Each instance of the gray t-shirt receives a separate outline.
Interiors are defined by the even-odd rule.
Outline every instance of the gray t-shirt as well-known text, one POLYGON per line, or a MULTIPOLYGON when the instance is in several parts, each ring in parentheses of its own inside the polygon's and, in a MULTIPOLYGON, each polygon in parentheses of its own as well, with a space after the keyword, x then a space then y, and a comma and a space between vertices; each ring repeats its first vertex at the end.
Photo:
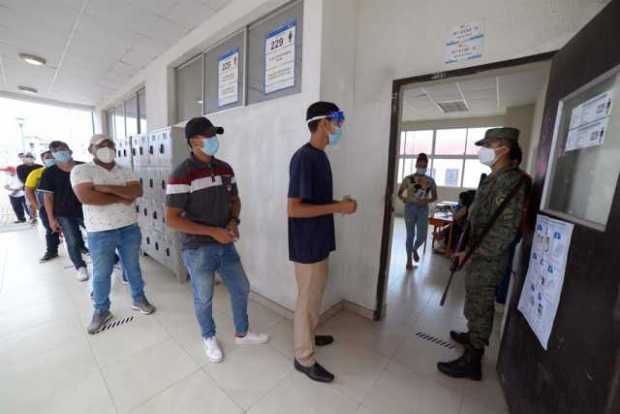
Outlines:
MULTIPOLYGON (((176 167, 168 181, 166 203, 167 207, 182 209, 185 218, 197 223, 214 227, 225 228, 231 217, 231 202, 238 197, 238 191, 233 169, 225 162, 214 158, 208 164, 201 161, 192 156, 176 167)), ((212 237, 187 234, 180 232, 182 244, 182 249, 194 249, 206 244, 217 243, 212 237)))

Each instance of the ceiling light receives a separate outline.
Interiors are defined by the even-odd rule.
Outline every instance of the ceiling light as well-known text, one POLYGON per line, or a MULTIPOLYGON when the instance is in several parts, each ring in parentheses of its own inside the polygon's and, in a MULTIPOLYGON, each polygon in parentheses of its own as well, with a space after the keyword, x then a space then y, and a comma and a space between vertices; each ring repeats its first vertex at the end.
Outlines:
POLYGON ((20 85, 18 88, 20 91, 33 94, 38 94, 38 90, 36 88, 25 86, 20 85))
POLYGON ((39 66, 45 65, 47 60, 43 58, 35 55, 23 53, 20 53, 19 55, 21 59, 28 63, 32 65, 39 66))

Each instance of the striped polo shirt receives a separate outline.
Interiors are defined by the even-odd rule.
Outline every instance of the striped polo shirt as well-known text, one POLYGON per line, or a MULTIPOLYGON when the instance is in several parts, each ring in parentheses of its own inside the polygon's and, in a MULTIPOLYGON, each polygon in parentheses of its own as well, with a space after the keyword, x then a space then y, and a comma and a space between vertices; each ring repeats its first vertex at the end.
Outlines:
MULTIPOLYGON (((214 158, 207 164, 192 156, 176 167, 169 179, 166 192, 166 207, 182 209, 185 218, 197 223, 214 227, 225 228, 231 217, 231 202, 238 197, 238 190, 233 170, 226 162, 214 158)), ((182 249, 193 249, 205 244, 216 243, 218 242, 209 236, 194 235, 181 233, 182 249)))

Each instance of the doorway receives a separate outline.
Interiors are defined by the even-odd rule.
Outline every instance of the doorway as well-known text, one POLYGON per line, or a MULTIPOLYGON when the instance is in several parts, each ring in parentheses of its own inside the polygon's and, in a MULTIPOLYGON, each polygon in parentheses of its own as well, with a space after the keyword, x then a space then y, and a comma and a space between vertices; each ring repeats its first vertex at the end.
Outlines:
POLYGON ((535 150, 537 146, 545 99, 546 85, 553 52, 503 62, 394 81, 389 160, 380 271, 377 289, 377 306, 374 319, 382 319, 404 307, 413 309, 437 307, 437 311, 449 318, 462 318, 464 289, 462 277, 456 277, 445 308, 439 308, 439 301, 449 274, 450 254, 458 242, 458 224, 450 225, 461 193, 475 191, 482 173, 490 172, 478 160, 475 142, 483 137, 486 130, 493 127, 512 126, 521 130, 520 141, 523 152, 522 169, 531 172, 534 167, 535 150), (429 207, 430 222, 425 243, 417 250, 421 258, 411 271, 406 269, 407 254, 405 248, 406 229, 404 213, 405 205, 398 196, 402 181, 415 172, 416 156, 424 152, 429 158, 427 173, 436 183, 438 200, 429 207))

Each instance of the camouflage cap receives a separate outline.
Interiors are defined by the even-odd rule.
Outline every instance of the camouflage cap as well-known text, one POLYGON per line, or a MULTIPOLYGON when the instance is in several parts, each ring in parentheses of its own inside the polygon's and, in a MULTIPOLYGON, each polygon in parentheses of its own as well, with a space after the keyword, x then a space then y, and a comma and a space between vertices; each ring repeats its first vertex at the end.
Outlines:
POLYGON ((497 140, 502 140, 511 141, 518 144, 518 139, 520 131, 518 129, 509 127, 502 127, 500 128, 493 128, 487 130, 483 139, 476 142, 475 145, 482 146, 487 145, 497 140))

